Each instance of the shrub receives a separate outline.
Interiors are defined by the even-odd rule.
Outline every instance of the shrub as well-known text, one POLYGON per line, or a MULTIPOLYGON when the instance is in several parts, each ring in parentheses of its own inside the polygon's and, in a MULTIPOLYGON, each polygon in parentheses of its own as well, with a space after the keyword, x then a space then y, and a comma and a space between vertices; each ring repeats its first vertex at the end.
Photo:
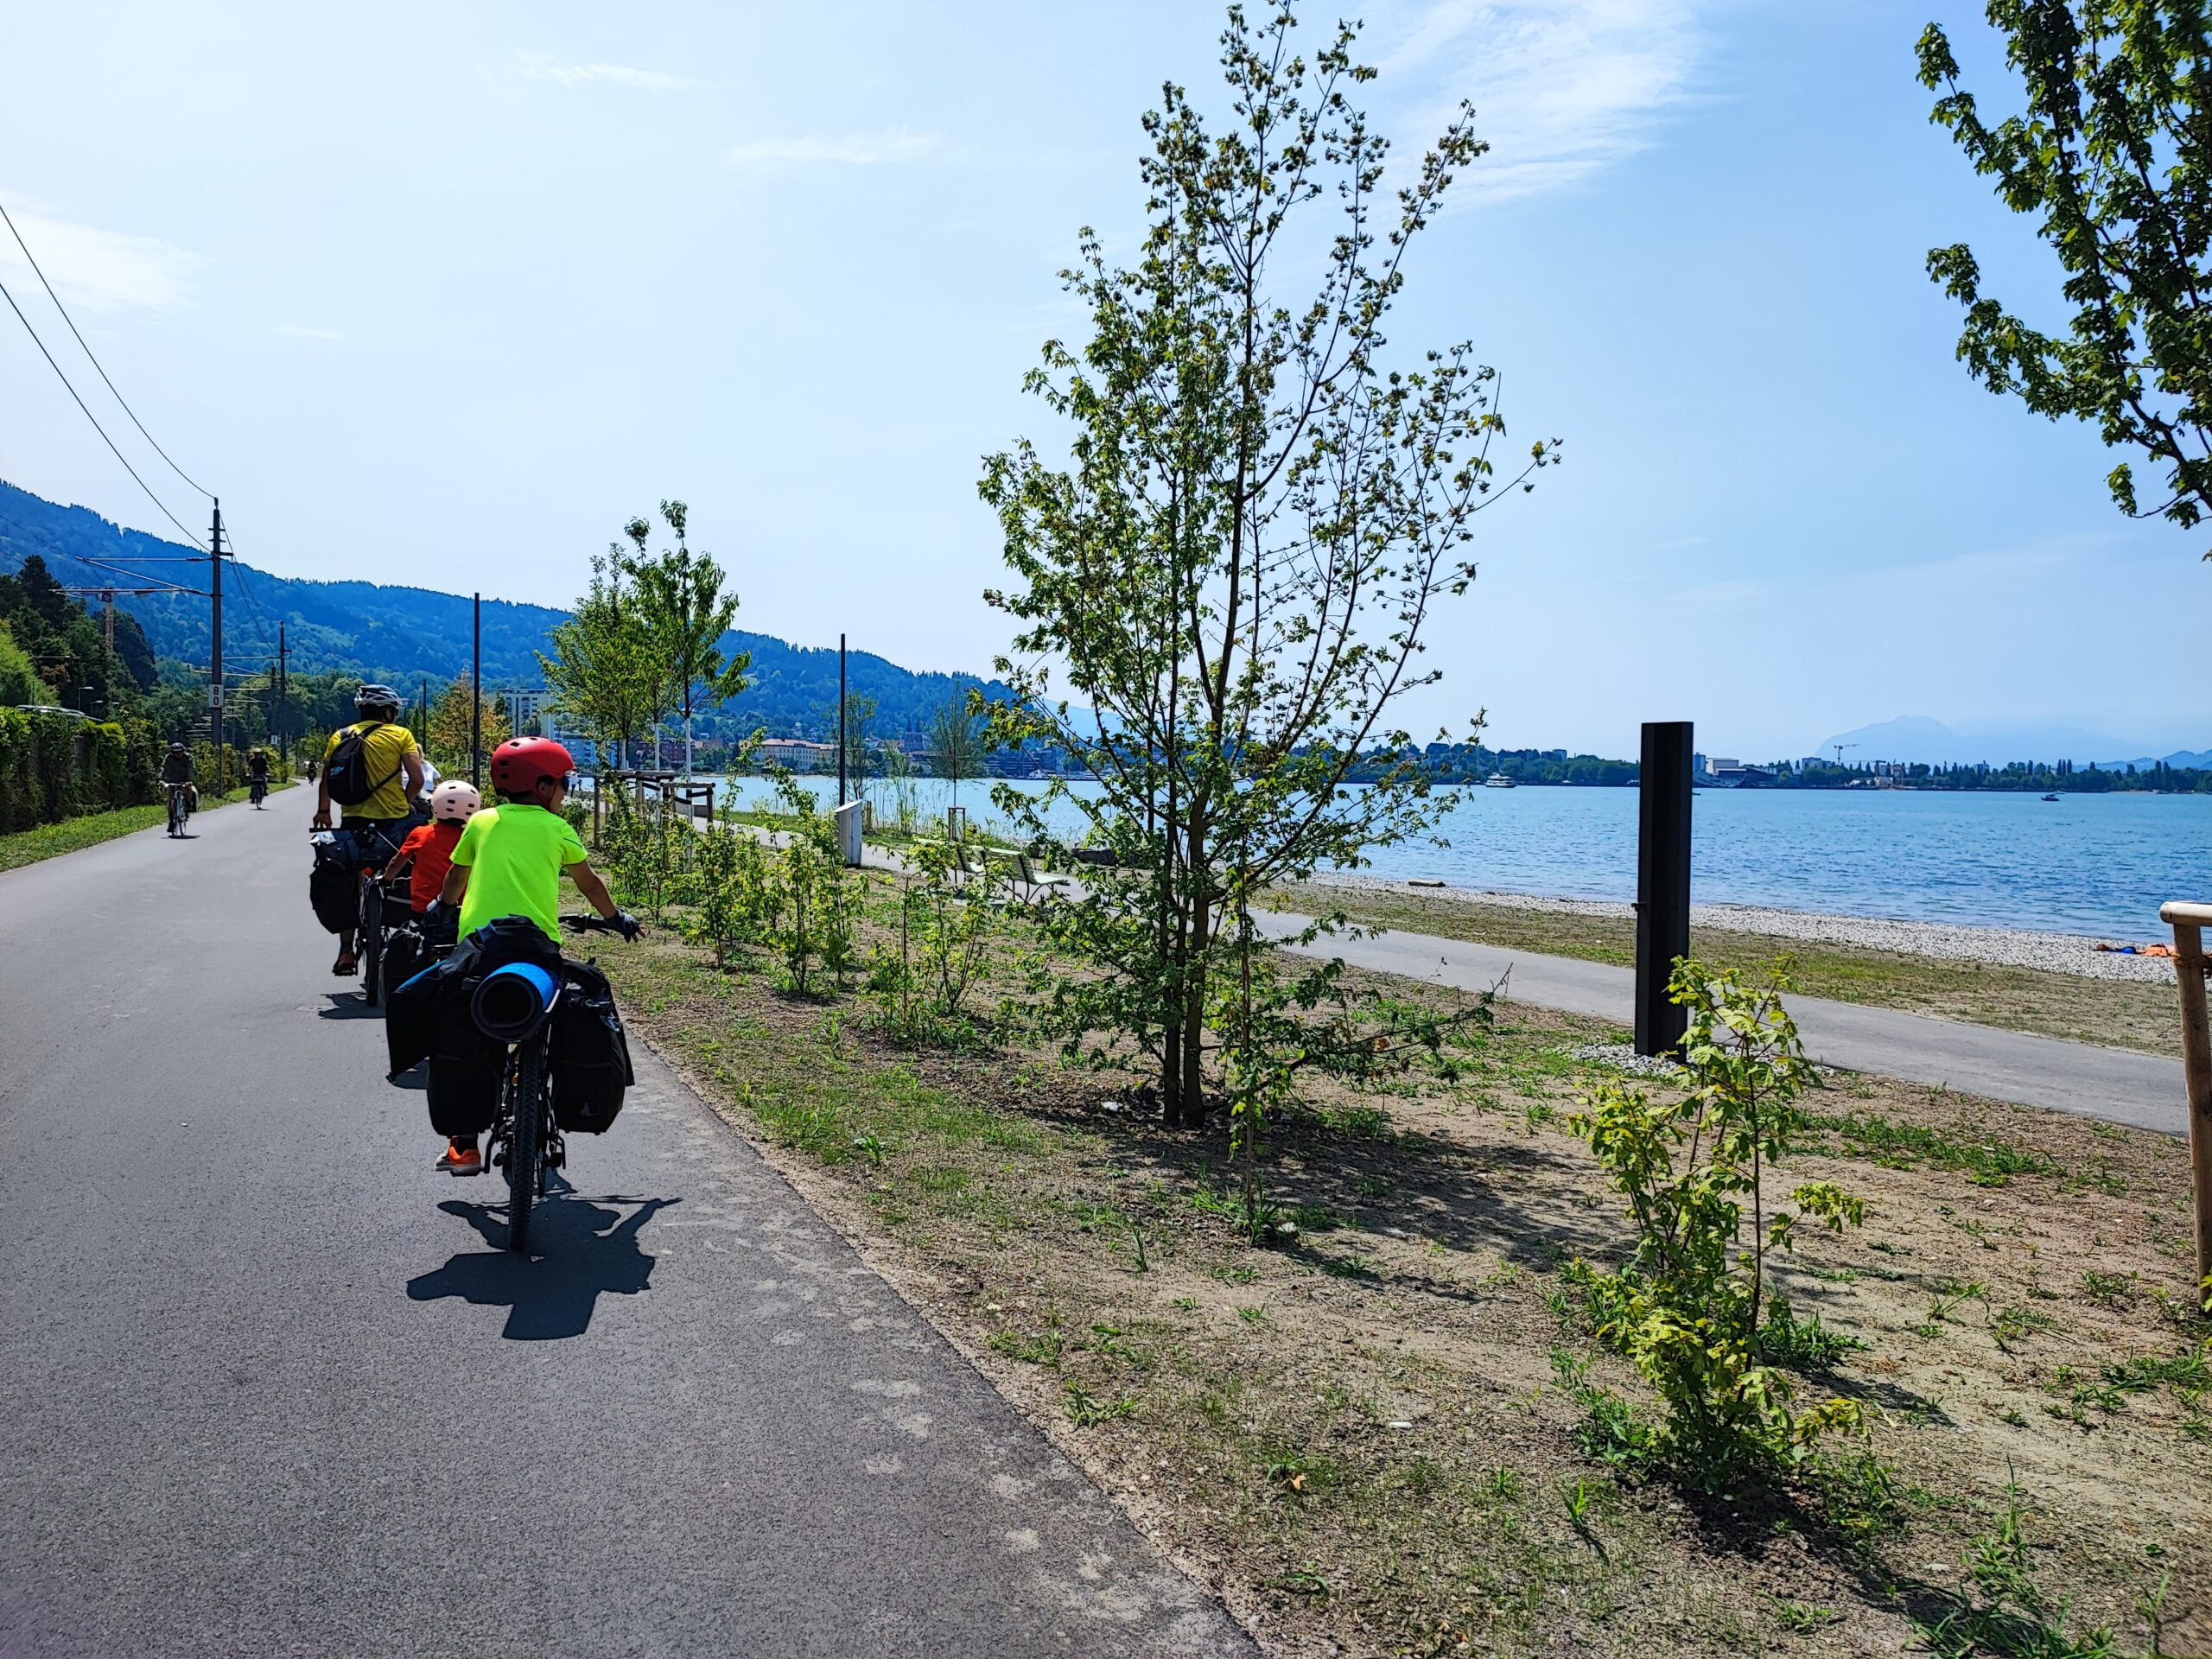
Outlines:
POLYGON ((1682 1057, 1694 1085, 1681 1100, 1658 1099, 1613 1080, 1601 1084, 1569 1122, 1626 1199, 1637 1241, 1618 1273, 1600 1273, 1579 1262, 1574 1273, 1589 1294, 1600 1338, 1626 1354, 1667 1404, 1658 1448, 1688 1476, 1707 1487, 1727 1484, 1757 1464, 1798 1465, 1810 1457, 1821 1433, 1860 1423, 1857 1402, 1831 1398, 1798 1410, 1791 1382, 1767 1360, 1760 1323, 1768 1251, 1789 1249, 1794 1230, 1808 1220, 1838 1231, 1863 1219, 1863 1202, 1824 1182, 1796 1187, 1794 1211, 1768 1215, 1764 1166, 1783 1157, 1806 1120, 1793 1102, 1814 1076, 1783 1002, 1780 976, 1757 988, 1686 958, 1673 975, 1671 997, 1691 1011, 1682 1057))

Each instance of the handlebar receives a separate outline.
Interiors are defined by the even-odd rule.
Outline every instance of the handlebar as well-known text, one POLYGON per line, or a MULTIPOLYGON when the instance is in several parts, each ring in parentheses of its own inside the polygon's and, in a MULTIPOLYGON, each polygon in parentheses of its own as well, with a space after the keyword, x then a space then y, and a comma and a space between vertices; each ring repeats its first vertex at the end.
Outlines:
POLYGON ((618 919, 591 916, 562 915, 558 919, 563 928, 573 932, 604 932, 630 935, 632 930, 642 931, 642 925, 627 917, 618 919))

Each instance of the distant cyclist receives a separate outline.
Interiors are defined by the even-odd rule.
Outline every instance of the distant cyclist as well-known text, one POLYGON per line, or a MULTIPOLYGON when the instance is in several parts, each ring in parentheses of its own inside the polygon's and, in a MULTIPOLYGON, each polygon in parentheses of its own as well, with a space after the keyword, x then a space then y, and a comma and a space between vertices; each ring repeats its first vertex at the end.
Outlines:
MULTIPOLYGON (((333 802, 343 808, 341 832, 353 838, 357 867, 367 873, 384 866, 418 822, 410 803, 423 792, 423 763, 411 731, 397 722, 404 702, 398 693, 383 685, 365 684, 355 695, 358 720, 332 734, 322 756, 313 828, 331 829, 333 802)), ((333 974, 350 977, 358 972, 355 928, 342 929, 333 974)))
POLYGON ((196 786, 194 781, 194 762, 188 747, 181 741, 172 742, 162 764, 160 777, 164 786, 173 789, 181 787, 185 797, 185 811, 188 815, 197 809, 196 786))
POLYGON ((265 749, 257 747, 248 754, 246 765, 250 797, 257 810, 268 791, 270 779, 270 758, 265 749))

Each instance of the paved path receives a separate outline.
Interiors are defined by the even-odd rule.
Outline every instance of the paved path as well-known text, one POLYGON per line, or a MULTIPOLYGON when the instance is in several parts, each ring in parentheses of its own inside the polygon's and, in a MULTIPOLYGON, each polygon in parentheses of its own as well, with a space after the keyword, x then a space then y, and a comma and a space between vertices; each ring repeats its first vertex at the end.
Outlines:
POLYGON ((575 1191, 545 1209, 541 1260, 505 1255, 497 1185, 436 1175, 422 1095, 383 1082, 382 1030, 327 973, 332 945, 307 910, 305 808, 208 811, 182 844, 155 830, 0 876, 0 1656, 864 1656, 1251 1654, 1250 1645, 728 1128, 650 1057, 618 1128, 572 1151, 575 1191))
MULTIPOLYGON (((1789 1004, 1812 1058, 1826 1065, 1931 1084, 1942 1084, 1967 1093, 2181 1135, 2187 1132, 2187 1092, 2179 1060, 1810 997, 1793 996, 1789 1004)), ((1309 949, 1319 954, 1340 956, 1351 965, 1473 990, 1488 988, 1510 969, 1509 995, 1530 1003, 1633 1024, 1634 973, 1630 969, 1394 931, 1362 938, 1324 938, 1309 949)), ((1284 937, 1306 926, 1304 917, 1271 913, 1260 919, 1271 936, 1284 937)))

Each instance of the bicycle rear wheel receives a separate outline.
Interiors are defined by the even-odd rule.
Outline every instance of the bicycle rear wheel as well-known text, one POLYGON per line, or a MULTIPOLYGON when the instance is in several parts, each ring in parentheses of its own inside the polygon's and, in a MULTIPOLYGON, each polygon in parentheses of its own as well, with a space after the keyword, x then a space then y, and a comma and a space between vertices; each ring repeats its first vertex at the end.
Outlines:
POLYGON ((518 1045, 509 1074, 512 1130, 507 1152, 506 1174, 510 1187, 510 1223, 508 1249, 514 1253, 527 1252, 531 1224, 541 1180, 541 1128, 543 1116, 544 1045, 534 1037, 518 1045))

